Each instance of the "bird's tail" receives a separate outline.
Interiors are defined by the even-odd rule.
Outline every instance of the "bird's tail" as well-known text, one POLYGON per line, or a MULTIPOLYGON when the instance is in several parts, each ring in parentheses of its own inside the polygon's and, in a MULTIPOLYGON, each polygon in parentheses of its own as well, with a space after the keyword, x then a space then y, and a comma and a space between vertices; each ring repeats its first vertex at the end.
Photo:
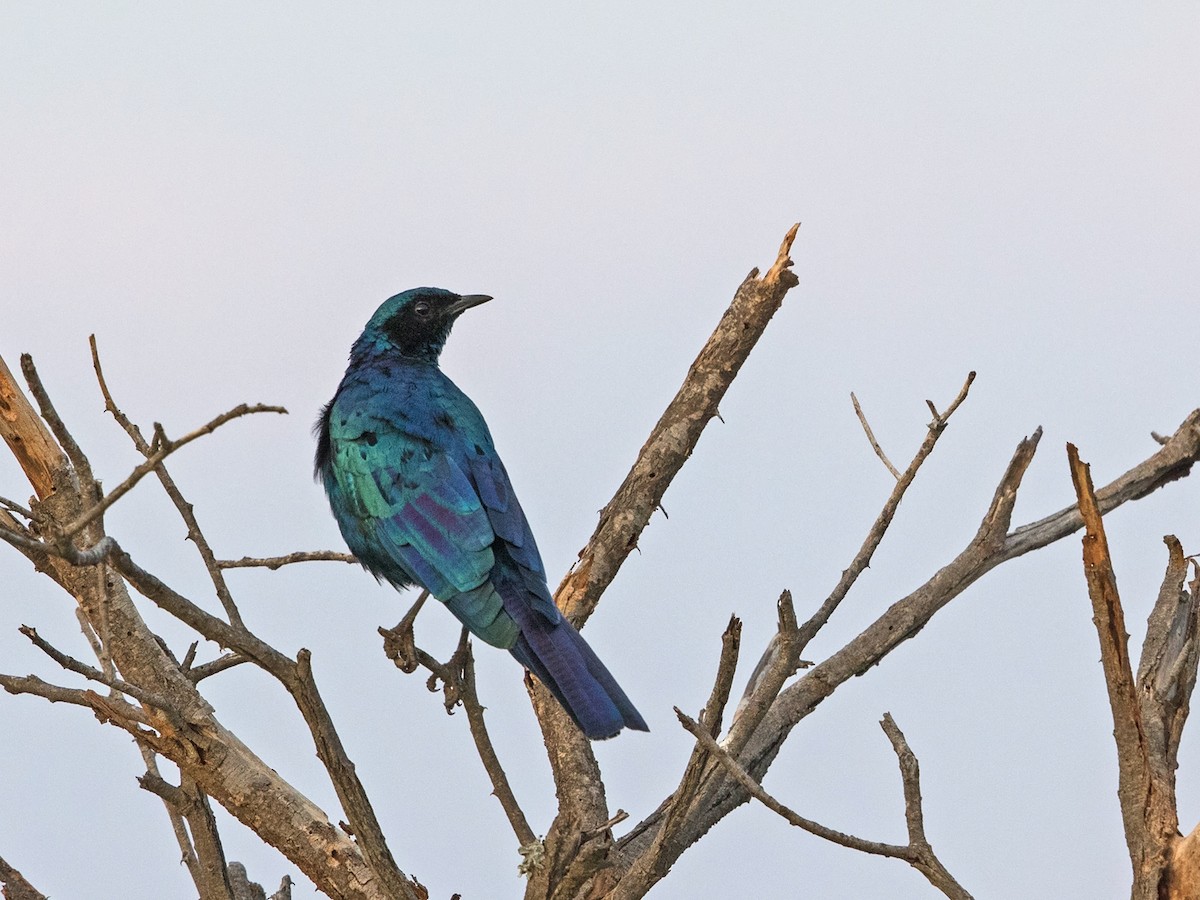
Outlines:
POLYGON ((554 624, 533 610, 528 610, 520 622, 521 633, 510 653, 548 687, 571 717, 589 739, 597 740, 615 737, 623 727, 648 732, 648 726, 616 681, 583 638, 564 617, 554 624))

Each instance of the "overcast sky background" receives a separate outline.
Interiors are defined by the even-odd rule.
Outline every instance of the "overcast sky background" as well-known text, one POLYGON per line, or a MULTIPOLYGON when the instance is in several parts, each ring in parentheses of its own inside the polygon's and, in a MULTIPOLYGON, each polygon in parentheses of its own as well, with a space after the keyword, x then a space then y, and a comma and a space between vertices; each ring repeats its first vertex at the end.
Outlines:
MULTIPOLYGON (((442 364, 485 412, 557 584, 747 270, 769 265, 788 226, 803 221, 793 254, 799 279, 687 465, 585 632, 653 727, 597 746, 612 805, 640 819, 675 787, 691 745, 670 711, 704 704, 729 613, 745 618, 743 679, 773 629, 775 597, 789 587, 803 616, 824 598, 860 544, 893 482, 864 439, 848 398, 855 390, 890 458, 902 467, 924 436, 927 397, 944 408, 973 368, 979 380, 905 501, 873 565, 806 656, 822 659, 966 546, 1018 441, 1041 424, 1046 432, 1016 508, 1018 525, 1071 502, 1064 442, 1075 441, 1101 485, 1148 456, 1200 401, 1195 337, 1200 266, 1200 6, 1190 3, 818 4, 466 4, 3 4, 0 8, 0 351, 12 367, 31 351, 62 413, 109 486, 124 478, 138 456, 104 412, 90 371, 86 336, 96 333, 113 391, 133 420, 179 435, 243 400, 284 404, 292 415, 244 419, 179 453, 172 470, 221 557, 343 546, 311 471, 311 423, 341 377, 349 345, 382 299, 421 283, 497 297, 459 322, 442 364)), ((991 572, 876 669, 846 685, 796 729, 765 783, 784 803, 830 826, 876 840, 903 840, 902 800, 894 756, 876 721, 890 710, 921 759, 928 833, 945 864, 977 898, 1119 898, 1129 893, 1109 714, 1076 537, 991 572)), ((311 647, 319 681, 400 861, 439 897, 519 897, 516 844, 473 751, 465 722, 383 657, 375 626, 397 622, 409 602, 356 568, 319 564, 229 576, 249 625, 285 652, 311 647)), ((126 736, 78 709, 0 695, 0 854, 53 898, 194 898, 159 800, 135 786, 141 758, 126 736)), ((686 854, 652 897, 927 898, 934 891, 909 867, 821 843, 756 806, 743 806, 686 854)), ((267 676, 243 666, 204 684, 221 720, 336 819, 340 814, 297 713, 267 676)), ((1166 559, 1164 533, 1200 553, 1196 476, 1113 514, 1108 530, 1136 653, 1166 559)), ((0 670, 76 685, 15 631, 23 622, 81 658, 88 654, 68 600, 18 554, 0 549, 0 670)), ((494 736, 536 833, 553 815, 553 787, 518 668, 506 654, 479 649, 479 677, 494 736)), ((208 603, 210 586, 161 490, 148 480, 108 515, 109 528, 145 567, 208 603)), ((224 847, 270 890, 291 873, 300 899, 315 892, 293 867, 222 812, 224 847)), ((1180 754, 1183 828, 1200 820, 1200 747, 1193 728, 1180 754)), ((450 615, 430 607, 418 621, 419 642, 444 658, 458 633, 450 615)), ((30 489, 10 459, 0 460, 0 495, 24 499, 30 489)), ((143 603, 143 612, 182 655, 190 637, 143 603)))

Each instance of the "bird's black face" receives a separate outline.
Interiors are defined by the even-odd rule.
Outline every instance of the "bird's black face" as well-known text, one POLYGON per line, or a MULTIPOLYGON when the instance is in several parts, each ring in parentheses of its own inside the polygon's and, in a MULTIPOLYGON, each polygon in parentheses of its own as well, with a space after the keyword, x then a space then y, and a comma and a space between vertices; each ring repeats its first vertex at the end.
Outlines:
POLYGON ((414 358, 435 360, 443 347, 455 320, 463 311, 493 298, 485 295, 459 295, 446 290, 431 288, 419 288, 394 297, 395 305, 381 325, 381 330, 403 355, 414 358))

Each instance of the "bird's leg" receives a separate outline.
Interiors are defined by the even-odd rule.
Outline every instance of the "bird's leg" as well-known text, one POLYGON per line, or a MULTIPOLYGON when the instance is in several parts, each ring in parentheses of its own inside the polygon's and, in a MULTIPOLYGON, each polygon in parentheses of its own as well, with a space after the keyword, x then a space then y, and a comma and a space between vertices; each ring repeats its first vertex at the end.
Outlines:
POLYGON ((379 633, 383 636, 385 654, 395 662, 396 666, 407 674, 415 672, 421 663, 421 654, 415 644, 414 624, 417 615, 429 596, 429 592, 423 589, 414 604, 402 619, 393 629, 379 628, 379 633))

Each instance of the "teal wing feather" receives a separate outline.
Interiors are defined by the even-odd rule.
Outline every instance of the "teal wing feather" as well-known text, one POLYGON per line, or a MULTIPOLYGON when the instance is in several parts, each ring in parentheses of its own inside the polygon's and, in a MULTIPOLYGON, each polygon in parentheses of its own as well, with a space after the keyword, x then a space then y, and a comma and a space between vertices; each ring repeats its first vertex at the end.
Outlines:
POLYGON ((507 648, 516 640, 517 626, 503 609, 503 602, 488 579, 495 562, 492 545, 496 538, 489 515, 469 475, 451 453, 393 419, 372 415, 359 406, 342 417, 336 407, 329 418, 330 458, 325 480, 335 507, 339 522, 351 524, 347 538, 351 550, 372 573, 397 585, 419 584, 448 606, 467 627, 485 641, 507 648))

